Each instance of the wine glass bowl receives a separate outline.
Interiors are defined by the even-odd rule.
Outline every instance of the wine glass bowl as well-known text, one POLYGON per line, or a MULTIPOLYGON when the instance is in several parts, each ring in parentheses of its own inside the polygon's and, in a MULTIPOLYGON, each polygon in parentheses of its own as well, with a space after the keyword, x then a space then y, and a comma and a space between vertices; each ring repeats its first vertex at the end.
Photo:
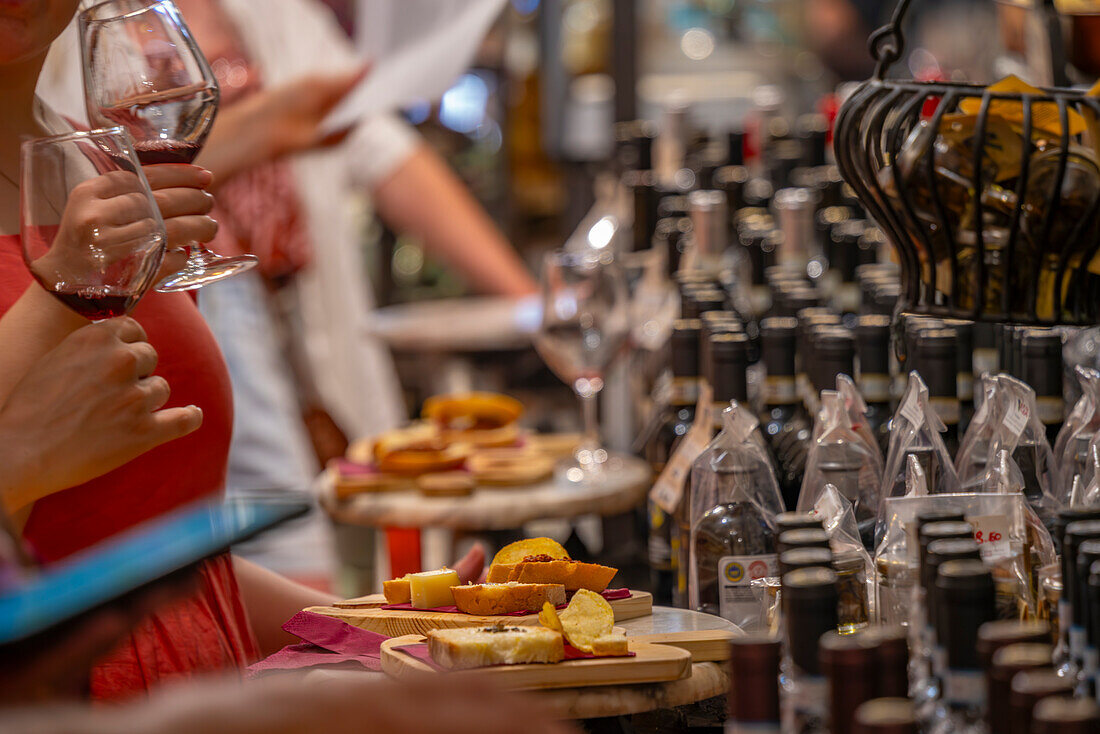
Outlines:
MULTIPOLYGON (((121 125, 131 136, 141 164, 190 163, 198 155, 213 124, 218 107, 219 90, 215 75, 198 47, 175 5, 169 0, 105 0, 82 12, 79 19, 86 107, 91 125, 121 125)), ((255 266, 258 262, 253 255, 222 257, 193 242, 186 268, 160 283, 159 291, 191 290, 255 266)))
POLYGON ((542 321, 535 337, 535 348, 551 370, 561 379, 572 387, 584 406, 585 438, 575 454, 573 465, 566 469, 565 476, 574 481, 586 481, 601 471, 609 456, 599 442, 596 401, 602 388, 605 371, 626 347, 631 329, 630 300, 624 274, 610 251, 583 250, 579 252, 556 251, 546 256, 542 276, 542 321))
POLYGON ((119 127, 72 133, 27 141, 21 146, 21 236, 24 261, 38 283, 72 310, 95 322, 129 313, 153 284, 164 255, 166 236, 159 210, 126 133, 119 127))

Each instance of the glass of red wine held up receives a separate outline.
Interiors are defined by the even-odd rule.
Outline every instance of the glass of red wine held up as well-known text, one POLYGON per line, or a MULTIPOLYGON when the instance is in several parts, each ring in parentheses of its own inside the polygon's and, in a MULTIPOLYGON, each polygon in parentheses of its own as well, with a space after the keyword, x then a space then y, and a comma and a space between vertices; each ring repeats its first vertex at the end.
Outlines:
POLYGON ((21 240, 25 264, 39 284, 72 310, 94 322, 124 315, 133 309, 156 280, 165 250, 165 225, 131 143, 121 127, 79 132, 26 141, 21 145, 21 240))
MULTIPOLYGON (((190 163, 198 155, 215 119, 220 91, 212 70, 195 42, 175 5, 169 0, 105 0, 83 11, 79 16, 85 97, 89 121, 94 126, 121 125, 131 136, 141 164, 190 163)), ((253 255, 221 256, 198 243, 191 243, 187 266, 159 284, 158 291, 192 290, 256 266, 257 260, 253 255)))

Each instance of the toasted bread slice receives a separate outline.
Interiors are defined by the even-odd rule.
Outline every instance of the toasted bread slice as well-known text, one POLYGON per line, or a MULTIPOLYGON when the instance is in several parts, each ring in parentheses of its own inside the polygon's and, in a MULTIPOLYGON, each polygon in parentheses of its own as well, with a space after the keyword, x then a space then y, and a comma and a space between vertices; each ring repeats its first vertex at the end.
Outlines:
POLYGON ((455 603, 459 610, 464 613, 487 616, 506 614, 525 610, 538 611, 547 602, 555 606, 566 603, 565 587, 560 584, 529 584, 508 582, 499 584, 492 583, 458 586, 452 587, 455 603))
POLYGON ((592 642, 592 654, 599 656, 616 656, 627 655, 629 651, 627 639, 624 633, 611 633, 597 638, 592 642))
POLYGON ((493 627, 477 628, 438 629, 427 632, 429 651, 433 660, 442 667, 450 669, 464 669, 495 665, 506 665, 532 663, 555 663, 564 659, 564 644, 560 633, 537 626, 512 627, 498 625, 493 627))
POLYGON ((388 604, 405 604, 411 602, 411 582, 407 573, 404 577, 383 581, 383 592, 388 604))
POLYGON ((562 583, 567 591, 574 591, 584 589, 600 593, 606 589, 617 572, 616 568, 576 561, 562 560, 550 561, 526 561, 516 564, 509 574, 508 580, 523 583, 562 583))

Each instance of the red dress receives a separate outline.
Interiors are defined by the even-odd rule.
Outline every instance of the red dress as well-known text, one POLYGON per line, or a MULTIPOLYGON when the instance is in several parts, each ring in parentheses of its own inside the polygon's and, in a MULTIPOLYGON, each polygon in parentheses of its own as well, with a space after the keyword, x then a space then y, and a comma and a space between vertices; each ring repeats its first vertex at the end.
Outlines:
MULTIPOLYGON (((106 475, 42 499, 35 504, 25 528, 25 538, 45 562, 60 559, 141 522, 203 497, 216 497, 223 492, 232 424, 231 384, 219 348, 190 296, 149 292, 132 316, 141 323, 159 356, 157 372, 169 382, 172 395, 167 407, 197 404, 204 413, 203 427, 186 437, 164 444, 106 475)), ((91 691, 95 698, 117 698, 143 691, 157 682, 196 674, 243 667, 258 658, 258 649, 246 617, 228 554, 202 564, 200 592, 152 615, 92 672, 91 691)), ((0 236, 0 313, 6 312, 32 281, 23 261, 18 236, 0 236)))

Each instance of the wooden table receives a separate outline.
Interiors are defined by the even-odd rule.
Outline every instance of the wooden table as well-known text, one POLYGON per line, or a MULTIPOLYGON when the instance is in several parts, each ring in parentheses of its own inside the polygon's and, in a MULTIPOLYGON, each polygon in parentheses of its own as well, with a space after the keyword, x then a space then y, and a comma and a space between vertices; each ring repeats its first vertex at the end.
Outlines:
POLYGON ((614 455, 604 481, 588 485, 575 485, 555 479, 520 488, 481 487, 465 497, 426 497, 415 490, 359 494, 343 501, 336 501, 333 490, 334 475, 327 471, 318 479, 323 506, 333 519, 342 523, 372 527, 433 527, 475 532, 480 531, 513 530, 530 521, 542 519, 567 519, 590 514, 608 516, 628 511, 642 502, 649 487, 651 472, 645 461, 632 457, 614 455))

